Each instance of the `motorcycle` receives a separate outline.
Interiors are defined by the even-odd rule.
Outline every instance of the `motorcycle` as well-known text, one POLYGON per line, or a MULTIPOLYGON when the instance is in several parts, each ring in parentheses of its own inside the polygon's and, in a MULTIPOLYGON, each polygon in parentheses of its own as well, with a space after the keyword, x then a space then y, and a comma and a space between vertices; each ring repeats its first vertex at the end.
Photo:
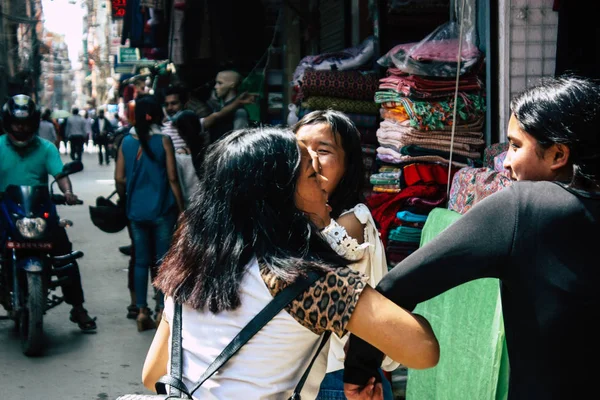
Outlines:
MULTIPOLYGON (((4 244, 0 251, 0 303, 9 314, 1 319, 12 319, 19 334, 23 353, 28 356, 36 356, 42 354, 44 347, 43 316, 48 310, 57 306, 63 302, 63 298, 55 295, 53 291, 67 279, 62 273, 75 266, 74 262, 83 256, 81 250, 62 255, 52 255, 53 243, 52 236, 55 228, 71 226, 73 222, 59 218, 55 205, 67 205, 65 196, 53 193, 53 187, 57 180, 63 177, 83 170, 83 164, 79 161, 74 161, 65 165, 62 171, 51 184, 49 189, 45 186, 21 186, 9 185, 0 198, 0 244, 4 244), (58 278, 57 273, 63 275, 58 278)), ((83 200, 76 203, 83 204, 83 200)))

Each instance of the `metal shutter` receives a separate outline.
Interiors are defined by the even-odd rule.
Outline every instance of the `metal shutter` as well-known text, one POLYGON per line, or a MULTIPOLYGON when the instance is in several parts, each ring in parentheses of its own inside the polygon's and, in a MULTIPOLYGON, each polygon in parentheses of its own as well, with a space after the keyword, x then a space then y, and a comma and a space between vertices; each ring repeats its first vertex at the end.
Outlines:
POLYGON ((321 0, 319 4, 320 26, 320 34, 319 41, 320 53, 332 52, 341 50, 346 48, 346 28, 345 23, 346 7, 345 0, 321 0))

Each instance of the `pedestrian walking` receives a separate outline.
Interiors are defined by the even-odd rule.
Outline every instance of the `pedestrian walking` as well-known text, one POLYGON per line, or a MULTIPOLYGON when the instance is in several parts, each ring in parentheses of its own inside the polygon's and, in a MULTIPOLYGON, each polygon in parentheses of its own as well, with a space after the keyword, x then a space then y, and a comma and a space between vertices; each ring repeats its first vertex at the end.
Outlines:
POLYGON ((51 118, 51 110, 47 109, 43 112, 41 119, 40 124, 38 131, 38 134, 40 137, 49 141, 52 143, 58 148, 58 139, 56 129, 54 124, 51 118))
POLYGON ((110 163, 109 144, 110 136, 114 134, 113 124, 105 117, 104 110, 100 110, 97 117, 93 122, 91 126, 93 144, 98 147, 98 155, 99 165, 102 165, 104 161, 108 167, 110 163))
POLYGON ((77 160, 81 161, 84 148, 84 144, 86 141, 87 136, 86 121, 79 113, 79 108, 73 108, 71 116, 66 119, 65 136, 66 140, 70 143, 71 148, 70 155, 72 160, 77 160))
MULTIPOLYGON (((135 115, 135 124, 122 142, 118 156, 115 172, 115 179, 120 198, 126 199, 126 213, 131 225, 131 230, 135 255, 135 291, 136 301, 139 312, 136 320, 138 331, 142 331, 155 328, 155 322, 151 318, 147 302, 148 276, 153 260, 161 261, 168 249, 179 213, 185 208, 178 179, 175 155, 171 138, 161 134, 159 125, 162 118, 162 110, 154 96, 147 95, 136 98, 135 115)), ((156 296, 156 313, 159 321, 163 308, 163 295, 159 292, 156 296)))

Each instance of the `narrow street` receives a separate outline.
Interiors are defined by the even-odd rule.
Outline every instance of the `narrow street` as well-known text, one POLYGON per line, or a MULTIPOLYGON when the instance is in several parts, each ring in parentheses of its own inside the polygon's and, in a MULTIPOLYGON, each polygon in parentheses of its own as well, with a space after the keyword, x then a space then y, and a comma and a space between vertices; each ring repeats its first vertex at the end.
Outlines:
MULTIPOLYGON (((69 319, 70 306, 64 303, 46 313, 44 321, 47 343, 47 349, 43 357, 29 358, 21 353, 19 340, 13 329, 13 321, 0 320, 0 357, 3 367, 0 372, 0 385, 4 394, 13 399, 44 399, 53 400, 67 397, 73 399, 98 400, 113 399, 124 393, 147 392, 141 383, 141 367, 155 331, 137 332, 135 321, 126 319, 126 306, 130 303, 127 288, 127 272, 128 258, 118 251, 118 247, 130 242, 126 230, 115 234, 104 233, 94 226, 90 220, 88 206, 95 204, 96 197, 101 195, 108 196, 114 188, 113 177, 114 162, 109 166, 99 166, 95 154, 84 153, 84 171, 71 176, 75 193, 85 202, 83 206, 59 207, 59 214, 64 218, 71 219, 75 225, 67 230, 75 249, 83 251, 85 255, 80 264, 87 309, 91 315, 97 317, 98 331, 94 334, 84 334, 69 319)), ((62 155, 64 163, 70 160, 67 156, 62 155)))

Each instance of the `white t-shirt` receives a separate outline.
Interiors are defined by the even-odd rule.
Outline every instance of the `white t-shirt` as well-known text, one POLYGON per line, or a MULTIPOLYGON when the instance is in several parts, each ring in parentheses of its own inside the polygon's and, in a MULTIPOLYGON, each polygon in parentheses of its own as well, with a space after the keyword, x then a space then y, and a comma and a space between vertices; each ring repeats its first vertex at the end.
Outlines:
MULTIPOLYGON (((345 326, 365 284, 366 278, 344 267, 336 271, 330 272, 313 286, 302 298, 283 310, 265 326, 248 342, 214 375, 194 393, 194 399, 287 399, 292 393, 319 345, 322 331, 329 329, 339 335, 345 333, 345 326), (347 310, 323 323, 328 314, 327 309, 320 313, 317 308, 324 298, 322 292, 329 300, 331 293, 341 286, 347 288, 337 304, 330 300, 329 306, 338 309, 342 301, 347 310), (328 328, 312 323, 313 331, 308 326, 314 314, 318 314, 314 319, 328 328), (299 310, 309 297, 313 304, 309 309, 299 310), (338 285, 338 281, 346 282, 349 276, 353 284, 338 285)), ((249 321, 273 299, 272 289, 275 278, 265 277, 255 258, 247 265, 247 271, 242 279, 240 297, 242 305, 235 310, 213 314, 207 311, 200 311, 184 305, 182 309, 182 373, 184 382, 190 389, 210 364, 249 321)), ((328 346, 325 346, 312 368, 302 392, 302 399, 315 399, 325 373, 328 346)), ((164 315, 172 330, 174 304, 171 297, 166 297, 164 315)))
MULTIPOLYGON (((354 261, 349 267, 367 276, 369 285, 375 287, 388 271, 385 251, 373 218, 367 206, 363 204, 358 204, 353 208, 342 213, 342 215, 353 213, 364 227, 364 242, 360 245, 354 237, 349 236, 345 228, 332 219, 329 225, 325 228, 321 232, 331 247, 340 255, 349 260, 354 261)), ((327 373, 344 369, 345 352, 344 347, 348 339, 348 334, 341 338, 332 335, 327 365, 327 373)), ((386 357, 382 364, 382 368, 387 371, 395 370, 400 364, 386 357)))
POLYGON ((188 154, 176 153, 176 160, 179 180, 184 202, 185 208, 188 207, 196 191, 199 184, 199 179, 193 164, 192 156, 188 154))

